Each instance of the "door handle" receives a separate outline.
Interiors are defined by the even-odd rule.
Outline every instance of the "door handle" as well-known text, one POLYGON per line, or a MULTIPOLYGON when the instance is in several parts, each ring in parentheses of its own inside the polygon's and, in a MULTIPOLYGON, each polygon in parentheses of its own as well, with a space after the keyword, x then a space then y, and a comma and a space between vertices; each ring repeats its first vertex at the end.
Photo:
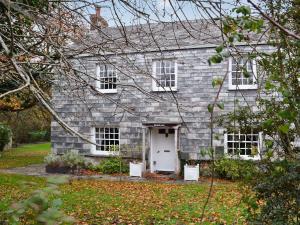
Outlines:
POLYGON ((164 150, 164 152, 170 152, 170 150, 164 150))

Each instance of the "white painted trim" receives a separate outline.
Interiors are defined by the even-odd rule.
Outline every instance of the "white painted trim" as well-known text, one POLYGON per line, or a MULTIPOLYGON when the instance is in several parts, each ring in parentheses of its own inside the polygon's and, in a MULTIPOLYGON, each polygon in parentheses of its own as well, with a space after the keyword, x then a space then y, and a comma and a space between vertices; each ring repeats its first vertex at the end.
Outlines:
POLYGON ((227 132, 225 133, 224 134, 224 154, 226 154, 227 156, 228 152, 228 146, 227 139, 228 141, 228 136, 227 132))
POLYGON ((100 79, 99 81, 100 68, 98 62, 96 65, 96 89, 99 90, 100 90, 100 79))
POLYGON ((164 92, 177 91, 178 72, 178 67, 177 60, 173 59, 164 59, 166 60, 170 60, 174 61, 175 82, 175 86, 173 87, 157 87, 156 74, 156 62, 165 60, 163 59, 159 59, 161 60, 156 60, 152 61, 152 91, 159 92, 164 92))
POLYGON ((150 163, 149 161, 150 167, 150 172, 152 173, 154 172, 153 157, 152 150, 153 152, 152 146, 153 148, 152 141, 152 136, 153 128, 149 128, 150 132, 149 133, 149 143, 150 147, 149 156, 150 163))
MULTIPOLYGON (((111 94, 119 92, 117 91, 117 87, 114 89, 101 89, 100 86, 100 65, 104 65, 100 63, 97 63, 96 66, 96 89, 100 92, 104 94, 111 94)), ((114 72, 116 77, 116 80, 118 80, 118 75, 117 70, 113 67, 114 68, 114 72)))
POLYGON ((120 152, 118 151, 112 152, 114 151, 101 151, 95 150, 90 154, 97 156, 119 156, 120 154, 120 152))
POLYGON ((142 127, 142 156, 143 172, 146 171, 146 139, 145 141, 146 137, 146 128, 144 127, 142 127))
MULTIPOLYGON (((91 154, 97 156, 116 156, 120 155, 120 127, 115 127, 119 129, 119 151, 102 151, 96 150, 96 145, 91 144, 91 154)), ((96 134, 95 130, 99 127, 92 127, 91 130, 91 141, 95 143, 96 143, 95 132, 96 134)))
POLYGON ((258 133, 258 150, 257 154, 253 156, 243 155, 238 155, 240 156, 234 155, 230 156, 228 153, 228 136, 227 132, 225 133, 224 134, 224 154, 229 158, 235 159, 252 160, 259 160, 260 158, 260 154, 262 150, 263 144, 263 133, 261 132, 258 133))
POLYGON ((257 70, 256 61, 254 58, 252 61, 253 69, 252 67, 253 73, 253 82, 256 84, 250 85, 232 85, 232 63, 233 59, 234 58, 230 57, 228 63, 228 90, 254 90, 258 89, 257 78, 257 70))
POLYGON ((175 173, 178 174, 180 173, 180 168, 181 170, 180 165, 179 154, 179 150, 178 146, 180 146, 179 143, 180 138, 179 135, 179 129, 180 125, 177 125, 179 126, 174 127, 175 131, 175 161, 176 159, 175 163, 176 167, 175 169, 175 173))
POLYGON ((117 89, 98 89, 99 92, 107 94, 112 93, 117 93, 117 89))

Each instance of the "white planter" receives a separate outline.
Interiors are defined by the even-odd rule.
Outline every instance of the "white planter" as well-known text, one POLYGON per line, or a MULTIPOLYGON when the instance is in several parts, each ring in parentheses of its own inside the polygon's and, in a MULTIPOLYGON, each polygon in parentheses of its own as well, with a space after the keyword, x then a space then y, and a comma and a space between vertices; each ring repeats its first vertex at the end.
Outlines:
POLYGON ((129 166, 130 168, 129 175, 133 177, 142 177, 143 167, 143 163, 134 163, 130 162, 129 166))
POLYGON ((185 164, 184 167, 184 180, 194 181, 198 181, 199 177, 199 164, 198 164, 194 166, 185 164))

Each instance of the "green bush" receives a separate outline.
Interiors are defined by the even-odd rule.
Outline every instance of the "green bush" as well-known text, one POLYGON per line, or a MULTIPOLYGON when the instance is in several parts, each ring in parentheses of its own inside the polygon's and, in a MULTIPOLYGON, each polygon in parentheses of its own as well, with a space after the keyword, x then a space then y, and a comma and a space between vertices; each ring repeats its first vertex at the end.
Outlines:
POLYGON ((230 159, 225 157, 218 160, 216 160, 214 165, 215 173, 218 177, 233 180, 240 180, 251 179, 258 171, 258 169, 255 163, 256 162, 251 161, 235 159, 230 159))
POLYGON ((48 141, 49 139, 49 132, 45 130, 41 130, 39 131, 35 131, 29 132, 29 141, 32 142, 37 142, 48 141))
POLYGON ((7 126, 3 124, 0 124, 0 152, 4 150, 5 145, 9 143, 10 139, 12 134, 10 128, 7 126))
POLYGON ((249 197, 245 199, 247 204, 249 207, 249 221, 254 224, 285 224, 294 225, 299 224, 300 218, 300 201, 299 197, 300 191, 300 161, 290 161, 284 160, 282 161, 264 163, 264 168, 261 172, 259 177, 254 178, 253 183, 253 187, 255 195, 253 199, 249 197), (264 204, 257 204, 262 203, 264 204))
POLYGON ((107 174, 122 173, 128 173, 129 171, 129 165, 122 160, 122 159, 118 157, 114 157, 114 158, 105 159, 96 166, 95 165, 94 170, 107 174))

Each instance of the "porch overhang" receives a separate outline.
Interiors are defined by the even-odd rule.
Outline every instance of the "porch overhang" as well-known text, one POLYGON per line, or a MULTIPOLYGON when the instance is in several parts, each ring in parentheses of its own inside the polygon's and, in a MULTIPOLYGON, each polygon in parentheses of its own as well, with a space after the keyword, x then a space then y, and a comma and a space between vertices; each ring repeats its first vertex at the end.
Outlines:
POLYGON ((151 128, 152 127, 158 128, 156 127, 180 127, 182 123, 183 122, 145 122, 141 124, 145 127, 151 128))

